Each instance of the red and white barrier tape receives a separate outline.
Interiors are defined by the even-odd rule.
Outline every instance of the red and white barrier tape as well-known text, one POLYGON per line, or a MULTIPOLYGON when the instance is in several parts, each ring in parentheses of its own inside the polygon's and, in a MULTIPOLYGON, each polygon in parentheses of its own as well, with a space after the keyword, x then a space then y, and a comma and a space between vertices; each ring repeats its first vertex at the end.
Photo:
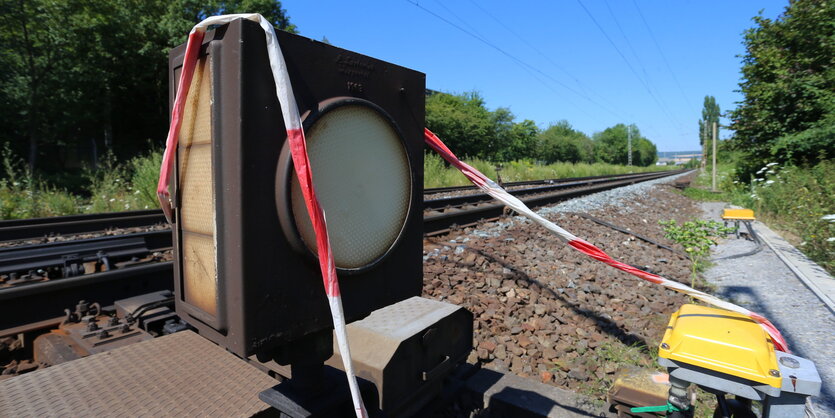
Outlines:
POLYGON ((209 17, 196 25, 189 34, 185 55, 161 168, 157 191, 160 202, 167 219, 172 222, 172 209, 168 187, 178 141, 183 110, 196 65, 199 50, 206 30, 209 26, 225 24, 237 19, 246 19, 259 23, 265 33, 270 66, 275 82, 276 94, 280 103, 295 170, 302 190, 308 212, 316 234, 318 256, 326 294, 328 298, 340 354, 343 360, 356 415, 361 418, 367 417, 367 413, 360 395, 347 339, 346 326, 337 276, 326 225, 325 215, 316 196, 302 125, 285 62, 272 24, 259 14, 234 14, 209 17))
POLYGON ((645 280, 668 288, 700 300, 714 306, 746 315, 761 325, 771 338, 777 350, 789 352, 787 343, 777 328, 763 316, 709 294, 702 292, 680 283, 636 268, 616 260, 594 245, 573 235, 569 232, 531 210, 521 201, 507 192, 500 186, 472 167, 458 159, 446 145, 433 133, 429 129, 425 129, 425 140, 427 144, 447 161, 458 169, 473 183, 485 192, 514 210, 549 230, 573 248, 597 260, 645 280))

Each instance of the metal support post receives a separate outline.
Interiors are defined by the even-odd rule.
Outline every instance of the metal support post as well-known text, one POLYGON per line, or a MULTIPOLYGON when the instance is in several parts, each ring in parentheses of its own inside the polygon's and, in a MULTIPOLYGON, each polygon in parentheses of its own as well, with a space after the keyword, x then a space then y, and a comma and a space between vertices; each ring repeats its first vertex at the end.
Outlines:
POLYGON ((712 127, 713 135, 713 141, 712 164, 713 169, 712 172, 712 191, 715 192, 717 191, 717 166, 716 168, 717 160, 717 124, 718 123, 714 122, 712 127))

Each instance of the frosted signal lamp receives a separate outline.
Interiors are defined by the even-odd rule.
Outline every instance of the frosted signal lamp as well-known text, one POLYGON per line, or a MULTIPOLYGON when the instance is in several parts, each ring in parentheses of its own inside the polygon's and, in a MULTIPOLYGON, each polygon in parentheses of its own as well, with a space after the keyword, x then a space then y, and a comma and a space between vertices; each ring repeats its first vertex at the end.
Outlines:
MULTIPOLYGON (((407 219, 412 191, 412 174, 402 137, 388 115, 381 109, 371 103, 356 99, 343 99, 326 106, 306 131, 307 146, 316 192, 325 214, 336 266, 342 270, 355 270, 369 267, 382 258, 395 245, 407 219)), ((291 186, 291 201, 294 223, 305 246, 311 253, 316 254, 317 243, 298 180, 294 171, 291 186)))

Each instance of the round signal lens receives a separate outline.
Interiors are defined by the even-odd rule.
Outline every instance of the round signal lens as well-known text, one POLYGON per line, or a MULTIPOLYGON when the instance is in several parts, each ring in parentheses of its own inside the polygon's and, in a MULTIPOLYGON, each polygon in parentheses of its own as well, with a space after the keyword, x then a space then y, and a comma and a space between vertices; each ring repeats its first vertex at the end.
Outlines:
MULTIPOLYGON (((354 99, 326 106, 306 130, 307 149, 316 193, 324 212, 335 262, 338 269, 354 270, 367 268, 379 261, 395 245, 408 217, 412 191, 412 173, 402 137, 390 118, 378 107, 370 103, 354 99)), ((293 170, 291 184, 290 197, 294 223, 304 244, 313 254, 317 254, 316 236, 312 227, 297 176, 293 170)))

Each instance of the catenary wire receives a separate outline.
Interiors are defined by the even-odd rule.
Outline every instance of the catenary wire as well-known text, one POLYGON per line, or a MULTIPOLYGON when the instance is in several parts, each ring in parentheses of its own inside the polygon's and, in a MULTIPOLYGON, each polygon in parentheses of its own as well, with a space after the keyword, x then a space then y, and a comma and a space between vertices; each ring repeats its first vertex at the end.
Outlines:
POLYGON ((614 22, 617 29, 623 38, 628 48, 641 70, 646 84, 650 89, 654 89, 660 102, 665 110, 667 111, 672 121, 674 121, 681 132, 684 129, 681 123, 669 109, 669 107, 663 97, 658 91, 658 85, 650 82, 650 77, 640 57, 630 41, 629 37, 611 7, 609 0, 603 0, 610 15, 614 22))
POLYGON ((689 97, 687 96, 678 79, 675 72, 672 69, 664 53, 652 31, 650 26, 644 16, 637 2, 633 0, 633 4, 637 10, 638 14, 647 30, 667 69, 671 75, 675 83, 685 102, 692 112, 696 112, 689 97))
MULTIPOLYGON (((483 7, 476 0, 469 0, 473 5, 493 20, 499 25, 518 39, 523 43, 545 59, 557 69, 575 81, 579 88, 588 93, 590 93, 596 96, 613 108, 617 107, 604 97, 586 85, 577 77, 560 65, 549 56, 543 52, 507 25, 500 19, 483 7)), ((631 116, 624 119, 635 119, 631 116)), ((623 114, 618 116, 623 118, 623 114)), ((616 109, 613 113, 617 113, 616 109)))
MULTIPOLYGON (((518 58, 501 48, 487 40, 473 33, 444 17, 412 0, 405 0, 408 2, 440 20, 450 25, 501 53, 519 65, 537 73, 567 90, 575 94, 617 117, 621 117, 586 94, 578 91, 570 86, 537 68, 518 58)), ((549 84, 543 83, 549 88, 553 89, 549 84)))
POLYGON ((618 54, 626 64, 629 69, 639 81, 656 104, 672 123, 672 119, 666 109, 661 104, 655 94, 651 90, 643 78, 638 73, 617 45, 605 31, 594 16, 582 2, 581 0, 577 0, 577 2, 608 41, 611 44, 618 54))

